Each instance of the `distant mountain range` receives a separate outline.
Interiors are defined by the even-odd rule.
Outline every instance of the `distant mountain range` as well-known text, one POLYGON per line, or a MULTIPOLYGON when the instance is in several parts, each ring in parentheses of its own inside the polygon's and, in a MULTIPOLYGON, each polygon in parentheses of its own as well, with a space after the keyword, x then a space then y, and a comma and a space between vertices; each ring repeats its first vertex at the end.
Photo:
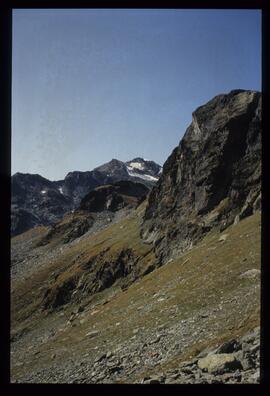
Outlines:
POLYGON ((37 225, 49 225, 60 219, 64 214, 77 208, 84 196, 97 187, 104 185, 109 185, 122 180, 127 180, 141 183, 151 188, 157 182, 162 171, 162 167, 153 161, 148 160, 141 158, 134 158, 133 160, 125 162, 114 159, 90 171, 83 172, 79 171, 69 172, 63 180, 55 181, 51 181, 37 174, 29 174, 17 173, 12 176, 11 236, 17 235, 37 225))

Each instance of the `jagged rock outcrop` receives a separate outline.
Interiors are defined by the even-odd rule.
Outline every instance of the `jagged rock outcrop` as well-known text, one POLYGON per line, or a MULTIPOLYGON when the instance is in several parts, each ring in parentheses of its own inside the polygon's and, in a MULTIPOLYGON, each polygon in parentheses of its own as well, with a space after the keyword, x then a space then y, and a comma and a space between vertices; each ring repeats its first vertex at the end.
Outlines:
POLYGON ((61 187, 58 186, 58 182, 51 181, 37 174, 27 174, 17 173, 12 176, 11 219, 11 236, 17 235, 37 225, 48 225, 53 223, 63 216, 67 211, 71 210, 73 205, 72 200, 69 196, 65 195, 61 192, 61 187))
POLYGON ((91 191, 100 186, 110 184, 124 180, 137 182, 141 183, 150 188, 157 182, 161 172, 161 166, 152 161, 147 160, 140 158, 136 158, 131 161, 125 162, 113 159, 109 162, 98 167, 91 171, 82 172, 80 171, 69 172, 66 176, 64 180, 55 181, 51 181, 37 174, 29 174, 17 173, 12 176, 12 201, 11 236, 17 235, 37 225, 50 225, 62 218, 64 214, 78 207, 83 197, 91 191))
POLYGON ((110 185, 100 186, 89 192, 82 200, 78 209, 74 210, 73 213, 66 214, 62 219, 51 226, 48 231, 45 237, 42 237, 38 244, 40 246, 45 245, 56 239, 60 240, 64 243, 70 242, 83 235, 93 227, 93 225, 99 223, 99 227, 95 228, 101 228, 111 222, 117 212, 125 208, 128 210, 135 208, 144 200, 149 192, 149 188, 142 184, 137 182, 127 181, 120 181, 110 185))
POLYGON ((218 95, 205 105, 198 108, 192 115, 192 121, 179 145, 173 151, 163 166, 163 172, 157 184, 151 191, 144 218, 144 223, 141 234, 146 242, 154 242, 156 254, 162 264, 168 257, 182 252, 190 248, 207 232, 217 225, 222 231, 229 225, 251 214, 256 210, 260 209, 261 194, 261 93, 252 91, 235 90, 227 94, 218 95))
POLYGON ((68 303, 72 300, 78 303, 86 296, 92 295, 110 287, 119 280, 123 286, 131 283, 138 277, 140 270, 137 264, 139 259, 132 249, 127 248, 115 253, 110 252, 110 249, 106 249, 99 254, 90 258, 87 262, 80 266, 79 271, 75 274, 53 283, 50 287, 46 288, 43 296, 42 307, 44 309, 54 310, 68 303))
POLYGON ((100 212, 105 210, 109 210, 113 212, 118 210, 124 207, 129 205, 134 206, 138 205, 146 196, 149 190, 146 186, 140 183, 134 183, 130 181, 121 181, 110 185, 100 186, 87 194, 82 200, 79 209, 82 210, 86 210, 90 212, 100 212))
POLYGON ((12 235, 16 235, 21 233, 40 224, 40 221, 31 211, 20 208, 19 208, 15 205, 12 206, 11 219, 11 233, 12 235))

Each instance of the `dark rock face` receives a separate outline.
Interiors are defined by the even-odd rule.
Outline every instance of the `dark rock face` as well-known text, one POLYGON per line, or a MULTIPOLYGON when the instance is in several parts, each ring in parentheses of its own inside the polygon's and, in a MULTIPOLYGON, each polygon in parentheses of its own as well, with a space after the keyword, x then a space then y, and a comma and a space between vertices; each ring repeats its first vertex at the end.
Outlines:
POLYGON ((63 193, 71 198, 74 206, 78 206, 82 197, 86 195, 89 191, 89 190, 93 189, 101 184, 101 181, 99 181, 93 176, 92 172, 85 172, 75 171, 67 174, 64 180, 62 189, 63 193))
POLYGON ((56 181, 51 181, 46 179, 39 175, 17 173, 12 176, 12 205, 11 232, 12 236, 19 234, 37 225, 50 225, 62 218, 64 214, 78 207, 83 197, 98 186, 110 184, 124 180, 136 181, 142 183, 150 188, 155 184, 159 177, 161 171, 161 167, 152 161, 147 161, 140 158, 137 158, 126 163, 115 159, 101 166, 96 168, 92 171, 82 172, 77 171, 68 173, 64 180, 56 181))
POLYGON ((38 218, 28 210, 22 209, 19 208, 14 205, 12 208, 11 221, 11 233, 12 235, 16 235, 21 233, 28 229, 32 228, 38 225, 39 223, 39 218, 38 218))
POLYGON ((70 302, 71 299, 79 301, 82 295, 92 295, 112 286, 116 282, 122 280, 124 284, 128 282, 127 277, 131 276, 134 280, 138 274, 138 269, 136 265, 138 261, 138 258, 135 254, 132 249, 124 249, 116 253, 110 253, 110 249, 107 249, 100 253, 100 254, 89 259, 89 261, 81 266, 83 276, 70 276, 62 282, 56 283, 45 289, 43 296, 42 307, 44 309, 53 310, 62 306, 70 302), (75 290, 80 291, 76 297, 71 295, 75 290))
POLYGON ((193 119, 178 147, 176 147, 164 165, 162 175, 157 184, 152 190, 149 197, 149 202, 145 213, 142 237, 147 241, 153 241, 155 245, 155 252, 162 262, 171 255, 183 252, 195 243, 214 226, 220 226, 222 230, 234 222, 260 209, 261 155, 261 93, 250 91, 235 90, 226 95, 220 95, 214 98, 205 105, 198 108, 193 114, 193 119))
POLYGON ((135 269, 138 259, 133 253, 132 249, 124 249, 115 257, 100 263, 102 264, 97 268, 97 264, 96 262, 100 260, 100 257, 96 257, 89 264, 92 269, 94 276, 94 280, 92 283, 92 286, 88 279, 88 293, 95 293, 103 290, 113 285, 117 280, 121 278, 125 278, 135 269))
POLYGON ((61 238, 64 244, 72 241, 77 238, 83 235, 90 229, 94 222, 92 215, 85 216, 79 212, 79 215, 75 214, 68 219, 64 216, 63 220, 55 223, 50 228, 48 232, 45 237, 38 242, 37 246, 42 246, 47 244, 55 238, 61 238))
POLYGON ((38 246, 42 246, 47 244, 55 238, 61 239, 63 243, 68 243, 85 234, 94 224, 97 225, 97 222, 105 224, 112 221, 116 213, 123 208, 130 210, 137 207, 146 197, 149 191, 149 188, 140 183, 129 181, 121 181, 110 185, 100 186, 89 192, 82 200, 78 209, 75 210, 71 213, 64 215, 62 219, 51 226, 47 234, 38 242, 38 246), (100 216, 96 215, 99 214, 103 217, 103 222, 100 216))
POLYGON ((120 181, 111 185, 107 185, 99 187, 92 191, 87 194, 82 200, 79 209, 82 210, 86 210, 90 212, 100 212, 104 210, 116 211, 128 205, 136 206, 141 200, 145 198, 149 190, 146 186, 140 183, 134 183, 130 181, 120 181))
POLYGON ((12 235, 16 235, 36 225, 48 225, 58 220, 66 212, 72 208, 72 200, 67 196, 63 195, 58 187, 55 183, 44 178, 39 175, 25 174, 17 173, 12 176, 12 201, 11 232, 12 235))

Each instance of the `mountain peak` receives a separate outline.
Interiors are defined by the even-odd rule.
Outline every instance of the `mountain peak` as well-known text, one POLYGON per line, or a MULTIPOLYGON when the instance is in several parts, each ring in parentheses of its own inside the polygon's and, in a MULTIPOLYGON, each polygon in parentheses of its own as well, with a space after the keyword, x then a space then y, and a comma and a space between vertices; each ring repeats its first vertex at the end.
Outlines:
POLYGON ((133 160, 126 163, 114 158, 110 161, 98 167, 91 171, 75 171, 69 172, 63 180, 57 181, 51 181, 46 179, 39 175, 26 174, 16 173, 12 178, 12 189, 13 221, 12 234, 14 235, 18 232, 26 231, 33 222, 26 221, 27 212, 31 218, 35 217, 35 223, 40 225, 49 224, 59 219, 66 213, 78 207, 83 197, 96 188, 103 185, 110 185, 116 182, 125 181, 130 181, 139 182, 150 188, 156 183, 160 175, 160 166, 152 161, 145 162, 142 158, 138 157, 133 160), (19 209, 24 209, 24 222, 18 220, 22 215, 22 211, 19 209), (18 230, 16 224, 23 224, 18 230))

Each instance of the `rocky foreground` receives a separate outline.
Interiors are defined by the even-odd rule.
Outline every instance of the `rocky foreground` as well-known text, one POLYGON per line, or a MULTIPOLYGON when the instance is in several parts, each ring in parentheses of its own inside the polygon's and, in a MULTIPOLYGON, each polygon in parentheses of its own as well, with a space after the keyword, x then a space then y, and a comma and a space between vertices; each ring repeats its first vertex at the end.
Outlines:
POLYGON ((211 350, 207 349, 198 354, 194 359, 181 363, 178 369, 170 370, 151 377, 144 377, 141 382, 144 384, 192 384, 197 383, 197 384, 250 383, 259 383, 260 379, 260 328, 258 327, 251 332, 237 340, 233 339, 221 345, 217 349, 211 350))

